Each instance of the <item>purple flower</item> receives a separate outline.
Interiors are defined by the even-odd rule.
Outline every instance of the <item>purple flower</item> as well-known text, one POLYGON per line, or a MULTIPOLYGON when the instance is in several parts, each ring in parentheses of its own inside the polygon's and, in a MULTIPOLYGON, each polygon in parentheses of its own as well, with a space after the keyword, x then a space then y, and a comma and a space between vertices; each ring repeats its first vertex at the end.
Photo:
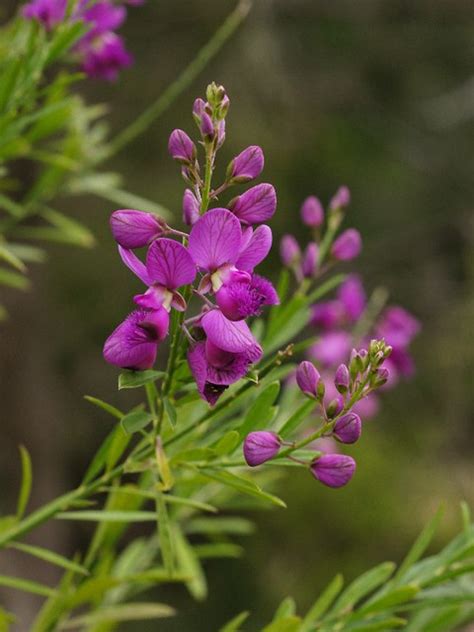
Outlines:
POLYGON ((186 225, 190 226, 194 225, 200 216, 200 206, 198 201, 191 189, 185 189, 183 197, 183 201, 182 205, 183 211, 183 220, 186 225))
POLYGON ((352 457, 340 454, 325 454, 313 461, 310 468, 313 475, 316 479, 328 487, 337 488, 344 486, 351 480, 356 468, 356 463, 352 457))
POLYGON ((420 331, 420 325, 419 321, 403 308, 399 306, 390 306, 383 313, 376 328, 376 334, 378 338, 384 338, 387 343, 395 348, 400 347, 405 347, 409 345, 413 338, 420 331))
POLYGON ((360 234, 356 229, 347 229, 335 240, 331 248, 331 253, 334 258, 341 261, 347 261, 353 259, 359 255, 362 247, 362 242, 360 234))
POLYGON ((343 394, 347 392, 349 388, 350 384, 350 377, 348 367, 344 364, 340 364, 336 372, 334 380, 335 385, 338 392, 343 394))
POLYGON ((343 308, 340 301, 336 300, 321 302, 311 307, 311 325, 327 330, 333 329, 341 324, 343 317, 343 308))
POLYGON ((337 365, 346 360, 350 352, 352 344, 352 340, 350 334, 344 331, 335 331, 322 334, 319 339, 310 349, 310 354, 325 367, 329 367, 337 365))
POLYGON ((349 412, 338 419, 335 424, 333 434, 340 442, 347 444, 355 443, 359 438, 361 434, 362 425, 360 417, 353 412, 349 412))
POLYGON ((196 154, 196 147, 188 135, 182 129, 175 129, 170 136, 168 144, 168 149, 171 156, 180 163, 188 165, 194 161, 196 154))
POLYGON ((228 168, 228 171, 232 181, 241 183, 250 181, 258 177, 262 171, 264 166, 264 157, 262 149, 257 146, 250 146, 244 150, 232 160, 228 168))
POLYGON ((301 267, 302 273, 305 278, 312 278, 316 271, 318 259, 319 251, 318 245, 314 242, 310 242, 307 246, 305 250, 303 255, 301 267))
POLYGON ((207 112, 203 111, 200 118, 200 130, 203 137, 207 140, 211 140, 214 136, 215 132, 214 128, 214 124, 211 117, 207 112))
POLYGON ((236 265, 240 270, 244 270, 250 272, 262 261, 267 257, 272 245, 272 232, 269 226, 263 224, 254 229, 249 227, 243 231, 241 245, 236 265))
POLYGON ((160 218, 152 214, 136 210, 123 209, 116 211, 111 215, 110 222, 112 234, 116 242, 126 249, 132 249, 142 247, 148 245, 156 238, 162 235, 166 228, 166 223, 160 218))
POLYGON ((263 183, 249 189, 241 195, 233 199, 229 204, 229 208, 239 219, 244 224, 255 224, 264 222, 271 218, 275 212, 277 201, 275 188, 271 184, 263 183))
POLYGON ((119 252, 124 263, 144 284, 148 286, 148 290, 143 294, 134 297, 135 302, 142 307, 153 309, 159 309, 162 305, 168 312, 172 307, 183 312, 186 306, 183 298, 177 291, 178 287, 192 283, 196 274, 196 269, 188 250, 179 242, 165 238, 160 238, 152 243, 148 251, 145 264, 129 250, 119 247, 119 252))
POLYGON ((366 396, 354 404, 352 408, 352 412, 356 413, 364 419, 365 421, 373 417, 378 413, 379 409, 379 399, 376 394, 372 393, 366 396))
POLYGON ((314 398, 318 397, 318 387, 321 381, 320 374, 311 362, 307 361, 302 361, 299 365, 296 372, 296 380, 299 387, 302 392, 307 395, 314 398))
POLYGON ((115 5, 106 0, 101 0, 90 7, 84 10, 79 9, 76 15, 92 25, 91 29, 87 33, 81 40, 80 45, 86 42, 90 42, 100 35, 114 31, 122 25, 126 18, 126 10, 124 7, 115 5))
POLYGON ((280 245, 280 254, 283 264, 287 267, 291 267, 300 260, 301 256, 301 251, 298 243, 293 235, 288 234, 283 236, 280 245))
POLYGON ((216 300, 222 312, 229 320, 236 321, 252 316, 260 315, 263 306, 268 305, 275 305, 279 303, 278 296, 272 284, 266 279, 257 275, 253 275, 250 279, 241 276, 234 281, 229 283, 224 283, 216 293, 216 300))
POLYGON ((155 361, 159 342, 165 338, 169 327, 169 313, 163 308, 154 310, 148 309, 139 309, 131 313, 114 331, 105 342, 103 353, 105 360, 109 363, 122 368, 137 370, 143 370, 151 368, 155 361))
POLYGON ((22 14, 24 18, 37 20, 38 22, 42 23, 46 30, 50 30, 64 19, 67 4, 67 0, 33 0, 25 5, 22 10, 22 14))
POLYGON ((208 104, 201 98, 196 98, 193 104, 193 107, 192 112, 196 122, 200 128, 201 123, 201 119, 202 115, 205 111, 205 109, 208 104))
POLYGON ((95 38, 88 46, 81 45, 77 50, 80 52, 82 58, 81 65, 82 70, 90 77, 95 78, 104 79, 108 81, 115 81, 120 70, 131 65, 133 60, 131 56, 125 48, 122 38, 114 33, 110 32, 106 32, 95 38))
POLYGON ((304 224, 310 227, 316 228, 322 225, 324 221, 324 211, 320 201, 317 197, 313 196, 308 196, 304 201, 301 207, 300 211, 302 220, 304 224))
POLYGON ((337 191, 330 201, 329 206, 331 210, 339 209, 347 206, 350 202, 350 191, 347 186, 341 186, 337 191))
POLYGON ((256 431, 248 434, 244 442, 243 449, 244 457, 248 465, 252 467, 257 466, 273 458, 278 452, 281 446, 281 440, 276 433, 268 431, 256 431))
POLYGON ((242 378, 247 372, 250 364, 259 361, 262 355, 262 350, 255 339, 244 321, 233 322, 226 319, 224 315, 218 310, 212 310, 202 315, 201 326, 206 336, 206 340, 192 345, 188 353, 188 362, 201 396, 213 405, 228 386, 242 378))
POLYGON ((361 281, 359 275, 350 275, 341 285, 338 291, 337 296, 343 307, 347 320, 352 323, 356 322, 362 314, 366 305, 366 295, 361 281))

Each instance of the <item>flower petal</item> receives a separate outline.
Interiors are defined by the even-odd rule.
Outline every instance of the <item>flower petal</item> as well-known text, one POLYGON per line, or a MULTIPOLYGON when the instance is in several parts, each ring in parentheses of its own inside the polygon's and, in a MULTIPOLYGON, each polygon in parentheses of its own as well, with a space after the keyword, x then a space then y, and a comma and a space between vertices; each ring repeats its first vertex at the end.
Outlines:
POLYGON ((205 354, 205 342, 199 342, 191 347, 188 352, 188 362, 193 375, 201 397, 207 401, 211 406, 215 404, 224 391, 227 389, 227 385, 223 384, 218 385, 208 381, 207 376, 208 365, 205 354))
POLYGON ((247 324, 243 321, 231 321, 226 318, 220 310, 215 309, 208 312, 201 318, 201 324, 207 336, 212 343, 223 350, 235 353, 244 352, 252 352, 256 347, 261 351, 260 347, 250 330, 247 324))
POLYGON ((153 283, 162 285, 171 290, 192 283, 196 275, 196 268, 192 258, 187 249, 181 244, 174 240, 166 238, 160 238, 152 243, 147 253, 146 268, 149 276, 153 283))
POLYGON ((271 248, 272 242, 272 232, 269 226, 265 225, 260 225, 254 232, 248 244, 240 253, 236 263, 237 268, 246 271, 252 272, 255 267, 267 256, 271 248))
POLYGON ((213 272, 224 264, 235 263, 241 244, 241 230, 239 221, 233 213, 223 208, 219 208, 206 212, 194 225, 189 236, 189 251, 196 265, 206 270, 213 272))
POLYGON ((145 265, 132 251, 119 246, 118 249, 122 260, 125 265, 146 285, 151 285, 152 282, 148 274, 147 269, 145 265))
POLYGON ((253 224, 265 222, 271 218, 275 212, 277 202, 275 188, 270 184, 266 183, 262 183, 251 188, 236 198, 230 203, 229 207, 236 216, 245 224, 253 224))

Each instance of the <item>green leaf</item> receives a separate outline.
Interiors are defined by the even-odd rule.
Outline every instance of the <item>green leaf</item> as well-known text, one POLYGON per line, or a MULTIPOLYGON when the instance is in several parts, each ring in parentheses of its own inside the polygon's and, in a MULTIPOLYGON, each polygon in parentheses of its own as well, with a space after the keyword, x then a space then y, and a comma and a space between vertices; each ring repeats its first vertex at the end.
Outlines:
POLYGON ((357 612, 358 615, 366 615, 366 614, 390 609, 394 606, 405 603, 412 600, 416 596, 420 589, 419 586, 409 585, 396 587, 379 597, 376 595, 368 602, 360 607, 357 612))
POLYGON ((346 589, 339 598, 331 611, 331 617, 337 614, 350 610, 354 605, 358 601, 380 585, 387 581, 392 574, 396 566, 391 562, 385 562, 366 572, 352 582, 346 589))
POLYGON ((234 543, 226 542, 218 542, 209 544, 195 545, 193 548, 195 553, 200 559, 219 558, 240 558, 244 552, 244 548, 234 543))
POLYGON ((271 623, 262 630, 262 632, 298 632, 300 627, 301 621, 300 617, 294 616, 290 616, 280 619, 271 623))
POLYGON ((17 505, 17 516, 19 520, 22 517, 24 513, 30 497, 32 484, 32 470, 31 459, 27 450, 24 446, 20 446, 20 451, 22 471, 22 482, 17 505))
POLYGON ((101 522, 126 522, 130 523, 137 522, 157 521, 157 513, 150 511, 122 511, 92 510, 83 510, 85 511, 65 512, 60 512, 54 517, 58 519, 101 522))
POLYGON ((207 594, 207 586, 206 579, 199 560, 192 547, 177 526, 175 526, 173 532, 177 558, 180 570, 182 574, 190 576, 190 579, 186 582, 186 586, 191 594, 196 600, 200 601, 206 598, 207 594))
POLYGON ((165 396, 163 399, 163 406, 170 424, 173 430, 176 426, 177 420, 177 415, 175 407, 173 406, 169 400, 169 398, 165 396))
POLYGON ((210 504, 190 498, 183 498, 168 494, 165 494, 164 497, 165 502, 169 504, 175 504, 187 506, 195 508, 201 510, 213 513, 217 513, 218 509, 210 504))
POLYGON ((175 550, 171 523, 168 512, 163 493, 159 491, 156 498, 157 521, 159 542, 163 561, 166 570, 171 577, 174 571, 174 564, 175 550))
POLYGON ((278 381, 274 381, 264 388, 263 390, 254 401, 245 417, 243 422, 239 429, 240 438, 242 439, 251 431, 265 427, 268 422, 270 408, 278 396, 280 391, 280 384, 278 381))
POLYGON ((88 26, 82 21, 70 22, 64 21, 56 30, 55 35, 48 52, 46 63, 48 65, 64 55, 88 30, 88 26))
POLYGON ((137 388, 143 386, 148 383, 153 382, 161 378, 166 374, 162 371, 148 370, 141 371, 125 370, 119 374, 118 386, 119 390, 126 389, 137 388))
POLYGON ((21 591, 39 595, 49 597, 56 595, 56 591, 49 587, 36 582, 15 577, 0 575, 0 586, 16 589, 21 591))
POLYGON ((17 255, 4 244, 0 243, 0 260, 2 260, 9 264, 20 272, 22 273, 26 273, 26 266, 17 255))
POLYGON ((76 617, 60 625, 60 630, 67 630, 84 626, 90 626, 105 623, 115 623, 129 621, 134 621, 149 620, 174 616, 176 612, 172 607, 166 604, 150 603, 131 603, 129 604, 116 605, 108 607, 102 607, 94 612, 76 617))
POLYGON ((4 268, 0 268, 0 284, 20 290, 25 290, 29 288, 30 282, 28 278, 19 273, 8 270, 4 268))
POLYGON ((251 496, 280 507, 286 508, 284 501, 277 497, 264 491, 252 481, 232 473, 225 471, 212 470, 204 468, 198 471, 207 478, 214 480, 232 488, 244 494, 251 496))
POLYGON ((66 558, 61 555, 47 549, 41 547, 20 543, 14 542, 9 544, 9 548, 13 548, 38 558, 44 561, 71 571, 84 575, 89 575, 89 571, 82 566, 66 558))
POLYGON ((306 400, 283 424, 278 432, 279 435, 284 439, 293 434, 308 417, 313 411, 317 404, 314 400, 306 400))
POLYGON ((320 619, 331 605, 342 589, 344 583, 342 575, 338 574, 334 578, 314 603, 304 618, 301 627, 300 632, 311 632, 315 623, 320 619))
POLYGON ((121 425, 124 431, 128 434, 132 434, 138 432, 150 424, 153 419, 153 415, 146 411, 132 411, 123 417, 121 421, 121 425))
POLYGON ((419 560, 429 545, 438 527, 444 512, 444 507, 440 506, 433 518, 426 526, 416 540, 405 558, 399 567, 394 577, 394 582, 398 583, 410 569, 415 562, 419 560))
MULTIPOLYGON (((401 628, 406 626, 406 620, 399 617, 384 617, 377 620, 371 621, 365 621, 344 626, 343 630, 349 632, 353 631, 356 632, 371 632, 382 631, 391 632, 395 628, 401 628)), ((333 628, 322 627, 322 632, 332 632, 333 628)))
POLYGON ((222 436, 217 443, 213 446, 213 450, 217 456, 224 456, 232 452, 237 446, 240 442, 240 436, 238 431, 232 430, 222 436))
POLYGON ((112 405, 102 400, 85 394, 84 399, 85 399, 118 419, 122 419, 124 417, 124 413, 112 405))
POLYGON ((247 519, 239 517, 226 517, 206 518, 202 517, 193 519, 188 522, 186 526, 186 533, 191 534, 201 534, 212 535, 221 534, 244 535, 250 535, 255 531, 255 527, 254 523, 247 519))
POLYGON ((245 622, 249 615, 249 611, 243 611, 219 629, 219 632, 240 632, 240 628, 241 624, 245 622))
POLYGON ((295 615, 296 609, 296 605, 294 599, 291 597, 286 597, 280 604, 277 609, 273 618, 273 622, 295 615))
MULTIPOLYGON (((94 456, 87 470, 82 483, 86 484, 95 478, 99 474, 101 470, 113 461, 116 457, 118 453, 118 448, 125 444, 130 439, 130 435, 127 435, 121 426, 117 425, 107 436, 94 456)), ((96 404, 103 408, 115 416, 115 415, 112 411, 105 408, 100 404, 96 404)))
POLYGON ((66 237, 69 242, 84 247, 89 248, 95 245, 95 238, 89 229, 77 221, 55 210, 48 208, 44 208, 41 212, 41 216, 48 221, 51 225, 60 230, 62 234, 66 237))

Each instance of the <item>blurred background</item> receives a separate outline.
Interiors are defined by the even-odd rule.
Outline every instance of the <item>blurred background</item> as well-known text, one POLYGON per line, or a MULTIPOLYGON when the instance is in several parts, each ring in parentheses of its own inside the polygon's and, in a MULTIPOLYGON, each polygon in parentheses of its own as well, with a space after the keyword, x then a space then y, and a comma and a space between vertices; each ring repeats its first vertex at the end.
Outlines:
MULTIPOLYGON (((459 527, 458 502, 474 500, 472 399, 473 387, 473 283, 474 7, 469 0, 369 0, 332 2, 315 0, 258 0, 243 26, 199 78, 149 132, 115 158, 110 168, 125 174, 127 189, 168 206, 179 219, 183 183, 167 152, 167 137, 174 126, 195 133, 189 108, 211 80, 224 84, 231 99, 227 140, 221 153, 223 165, 248 144, 261 144, 267 157, 263 179, 276 185, 280 206, 272 224, 277 242, 284 232, 296 232, 304 244, 305 231, 299 224, 299 204, 310 193, 326 202, 340 184, 348 184, 353 194, 347 222, 362 231, 365 249, 355 265, 369 291, 382 284, 390 290, 390 302, 403 305, 420 319, 424 329, 414 344, 417 377, 383 396, 383 407, 354 450, 359 465, 356 478, 345 490, 329 491, 299 471, 280 485, 289 510, 255 514, 258 530, 245 540, 246 555, 242 560, 208 562, 210 596, 204 604, 194 604, 182 587, 160 590, 159 598, 178 606, 178 618, 159 623, 162 631, 211 631, 245 608, 254 611, 248 630, 259 630, 282 598, 291 593, 303 611, 337 570, 349 580, 376 562, 399 559, 442 501, 448 509, 435 547, 447 540, 459 527)), ((120 262, 108 228, 108 216, 115 206, 87 198, 58 203, 57 207, 86 223, 97 236, 97 247, 89 251, 60 246, 50 247, 49 263, 32 269, 33 289, 27 293, 6 295, 11 318, 0 328, 0 388, 2 440, 0 444, 1 513, 12 511, 19 482, 18 443, 26 444, 32 455, 35 474, 33 508, 76 485, 91 455, 110 428, 110 420, 81 397, 92 394, 123 408, 133 405, 133 395, 116 390, 117 371, 102 361, 102 341, 130 309, 130 296, 137 291, 136 281, 120 262)), ((117 130, 135 118, 177 75, 235 5, 227 0, 182 0, 178 2, 152 0, 131 11, 123 32, 136 63, 113 85, 88 80, 80 86, 88 101, 108 103, 112 129, 117 130)), ((85 540, 89 529, 57 521, 37 531, 32 540, 69 555, 85 540)), ((1 573, 13 569, 40 581, 55 580, 51 568, 19 555, 2 554, 1 573)), ((27 619, 41 601, 8 592, 1 601, 27 619)), ((278 267, 277 246, 262 272, 273 278, 278 267)))

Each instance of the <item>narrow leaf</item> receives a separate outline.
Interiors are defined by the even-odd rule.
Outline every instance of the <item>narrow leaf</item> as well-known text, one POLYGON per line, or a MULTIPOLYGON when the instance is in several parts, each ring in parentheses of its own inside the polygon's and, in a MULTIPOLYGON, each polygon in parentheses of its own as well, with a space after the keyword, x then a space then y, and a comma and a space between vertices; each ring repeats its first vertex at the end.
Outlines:
POLYGON ((60 512, 54 517, 58 519, 101 522, 141 522, 156 521, 157 517, 157 513, 150 511, 131 511, 83 510, 85 511, 65 512, 60 512))
POLYGON ((143 386, 148 383, 153 382, 161 378, 166 374, 162 371, 148 370, 141 371, 125 370, 120 373, 118 381, 118 386, 119 390, 137 388, 143 386))
POLYGON ((153 416, 151 413, 144 411, 132 411, 123 417, 121 421, 121 425, 124 431, 128 434, 132 434, 138 432, 147 426, 153 420, 153 416))
POLYGON ((303 620, 300 632, 311 632, 313 627, 324 614, 333 602, 342 589, 344 583, 342 575, 338 574, 334 578, 315 602, 308 612, 303 620))
POLYGON ((171 525, 167 508, 164 499, 164 495, 162 492, 158 492, 156 499, 156 518, 158 529, 158 534, 163 563, 169 576, 172 576, 174 571, 174 546, 173 535, 171 529, 171 525))
POLYGON ((102 400, 92 396, 86 395, 85 394, 84 398, 91 403, 96 406, 107 412, 118 419, 122 419, 124 417, 124 413, 112 405, 102 400))
POLYGON ((32 484, 32 470, 31 459, 27 450, 24 446, 20 446, 20 451, 22 471, 22 481, 17 506, 17 516, 20 520, 24 513, 30 497, 32 484))
POLYGON ((249 611, 243 611, 219 629, 219 632, 240 632, 240 628, 241 624, 245 622, 249 615, 249 611))
POLYGON ((193 549, 185 537, 181 532, 177 526, 174 530, 174 540, 176 547, 176 553, 181 573, 185 575, 189 575, 191 579, 185 583, 190 593, 196 600, 200 601, 206 598, 207 594, 207 585, 205 576, 198 558, 193 549))
POLYGON ((36 582, 15 577, 0 575, 0 586, 16 589, 21 591, 48 597, 55 596, 56 592, 52 588, 36 582))
POLYGON ((71 571, 84 575, 90 575, 87 569, 63 556, 47 549, 41 547, 20 543, 14 542, 7 545, 10 547, 31 555, 44 561, 71 571))
POLYGON ((130 621, 138 621, 155 619, 174 616, 176 611, 170 606, 166 604, 140 603, 129 603, 131 604, 116 605, 109 607, 103 607, 94 612, 84 615, 76 617, 62 624, 59 629, 67 630, 85 626, 90 626, 105 623, 114 623, 130 621))
POLYGON ((353 581, 346 589, 339 598, 331 612, 331 617, 351 609, 355 603, 386 581, 392 574, 395 568, 395 564, 389 562, 381 564, 370 570, 364 573, 353 581))

